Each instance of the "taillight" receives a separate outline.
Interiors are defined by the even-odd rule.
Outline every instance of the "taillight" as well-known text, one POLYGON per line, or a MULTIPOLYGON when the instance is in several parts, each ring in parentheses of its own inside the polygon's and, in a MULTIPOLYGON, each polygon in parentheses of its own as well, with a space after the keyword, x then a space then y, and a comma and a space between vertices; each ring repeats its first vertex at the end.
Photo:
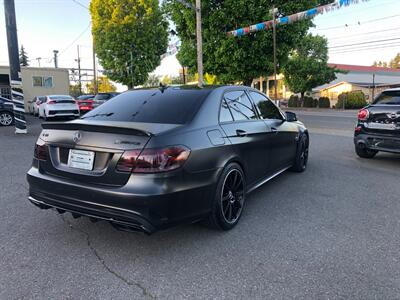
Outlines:
POLYGON ((56 101, 51 100, 46 103, 48 104, 56 104, 56 101))
POLYGON ((191 150, 184 146, 173 146, 161 149, 145 149, 141 152, 138 150, 126 151, 121 157, 117 165, 117 170, 122 172, 145 173, 157 173, 175 170, 181 167, 189 157, 191 150))
POLYGON ((368 110, 364 108, 365 109, 361 109, 358 114, 358 119, 361 121, 366 121, 369 117, 369 112, 368 110))
POLYGON ((355 129, 355 133, 356 135, 360 133, 362 131, 362 127, 361 126, 357 126, 355 129))
POLYGON ((43 161, 47 160, 48 154, 48 152, 46 144, 36 144, 35 146, 34 153, 34 157, 39 160, 43 160, 43 161))
POLYGON ((132 172, 133 168, 135 167, 136 161, 141 151, 142 150, 131 150, 129 151, 125 151, 119 160, 116 167, 117 171, 124 172, 132 172))

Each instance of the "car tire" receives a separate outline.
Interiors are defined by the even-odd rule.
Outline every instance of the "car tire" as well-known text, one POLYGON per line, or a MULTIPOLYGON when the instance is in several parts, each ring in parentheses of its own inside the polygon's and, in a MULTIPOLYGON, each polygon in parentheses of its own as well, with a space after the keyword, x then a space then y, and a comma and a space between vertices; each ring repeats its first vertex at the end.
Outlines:
POLYGON ((306 169, 308 161, 309 151, 309 139, 307 135, 306 134, 302 134, 299 140, 297 148, 295 160, 293 165, 290 170, 296 172, 304 172, 306 169))
POLYGON ((13 124, 14 120, 14 118, 12 114, 8 112, 0 112, 0 125, 3 126, 9 126, 13 124))
POLYGON ((211 227, 223 230, 229 230, 235 227, 239 221, 243 211, 246 197, 246 185, 245 176, 243 171, 239 164, 235 163, 231 163, 225 167, 218 181, 213 202, 212 210, 207 220, 207 222, 211 227))
POLYGON ((375 157, 378 152, 379 151, 369 149, 365 147, 361 147, 358 145, 355 146, 355 151, 357 155, 361 158, 363 158, 370 159, 375 157))

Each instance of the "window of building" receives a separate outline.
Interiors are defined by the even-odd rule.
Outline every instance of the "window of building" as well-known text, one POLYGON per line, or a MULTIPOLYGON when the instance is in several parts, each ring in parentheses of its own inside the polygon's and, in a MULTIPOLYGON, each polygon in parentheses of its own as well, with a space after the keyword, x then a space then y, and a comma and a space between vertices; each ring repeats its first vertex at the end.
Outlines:
POLYGON ((43 77, 39 76, 33 76, 33 86, 36 87, 42 87, 43 85, 43 77))
POLYGON ((244 91, 234 91, 226 93, 224 97, 227 104, 232 114, 235 121, 248 120, 257 119, 257 117, 251 102, 247 96, 244 91))
POLYGON ((43 77, 43 86, 46 88, 52 88, 53 86, 53 77, 43 77))
POLYGON ((47 76, 33 76, 33 86, 36 87, 52 88, 53 86, 53 77, 47 76))

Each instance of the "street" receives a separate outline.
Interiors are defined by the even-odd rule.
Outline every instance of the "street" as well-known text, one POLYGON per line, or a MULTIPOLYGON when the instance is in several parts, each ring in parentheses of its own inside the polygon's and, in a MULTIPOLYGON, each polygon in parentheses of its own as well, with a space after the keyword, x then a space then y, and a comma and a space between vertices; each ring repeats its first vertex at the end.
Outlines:
POLYGON ((236 228, 227 232, 212 230, 200 224, 184 225, 157 233, 151 236, 117 231, 106 222, 91 223, 87 218, 73 219, 70 214, 59 215, 55 212, 40 210, 28 202, 25 174, 31 163, 35 141, 40 131, 38 118, 28 117, 29 134, 14 136, 14 127, 0 128, 0 171, 2 175, 0 182, 0 299, 278 299, 298 298, 303 299, 334 299, 341 298, 364 299, 394 299, 400 296, 400 187, 399 183, 400 155, 380 154, 373 160, 359 159, 354 152, 352 136, 356 120, 354 112, 342 112, 296 111, 298 118, 308 126, 311 134, 310 157, 308 168, 304 174, 285 172, 249 195, 242 219, 236 228))

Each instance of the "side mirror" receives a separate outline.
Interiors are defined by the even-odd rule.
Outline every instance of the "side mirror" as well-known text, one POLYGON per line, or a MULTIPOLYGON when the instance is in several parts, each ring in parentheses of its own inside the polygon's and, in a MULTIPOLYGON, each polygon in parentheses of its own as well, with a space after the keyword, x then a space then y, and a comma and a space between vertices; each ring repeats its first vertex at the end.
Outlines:
POLYGON ((286 120, 289 122, 293 122, 297 121, 297 117, 295 113, 291 112, 287 112, 289 111, 285 112, 286 116, 286 120))

